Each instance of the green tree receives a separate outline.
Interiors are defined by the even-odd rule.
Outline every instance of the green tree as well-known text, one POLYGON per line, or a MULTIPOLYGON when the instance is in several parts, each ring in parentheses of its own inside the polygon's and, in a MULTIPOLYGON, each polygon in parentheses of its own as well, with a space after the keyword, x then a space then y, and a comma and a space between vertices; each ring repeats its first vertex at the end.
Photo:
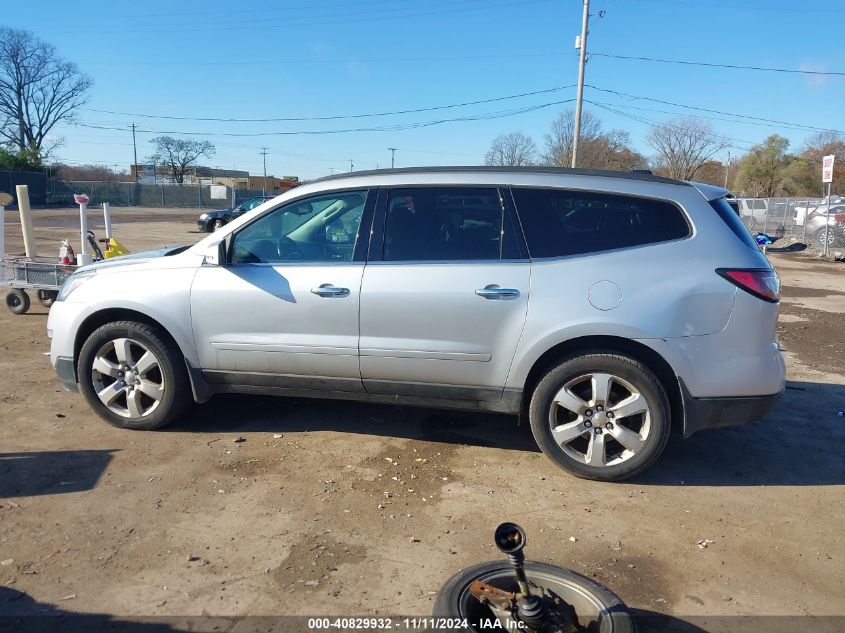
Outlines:
POLYGON ((783 137, 775 134, 770 136, 761 144, 753 146, 749 153, 742 159, 737 177, 737 188, 745 193, 760 197, 773 197, 784 194, 788 195, 799 193, 802 186, 799 179, 800 169, 800 164, 796 163, 797 158, 787 153, 789 146, 789 140, 783 137))
POLYGON ((0 145, 0 169, 24 171, 39 171, 43 170, 44 166, 39 152, 30 149, 26 149, 21 151, 15 151, 9 148, 0 145))

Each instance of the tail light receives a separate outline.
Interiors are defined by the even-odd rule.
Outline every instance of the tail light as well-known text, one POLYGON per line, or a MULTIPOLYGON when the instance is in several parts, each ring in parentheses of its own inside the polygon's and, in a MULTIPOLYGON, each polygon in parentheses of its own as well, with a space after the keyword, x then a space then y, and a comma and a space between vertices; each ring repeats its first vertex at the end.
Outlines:
POLYGON ((845 223, 845 213, 836 213, 838 214, 834 214, 833 218, 836 223, 845 223))
POLYGON ((779 302, 780 281, 777 272, 772 269, 738 269, 718 268, 716 273, 748 293, 765 301, 775 303, 779 302))

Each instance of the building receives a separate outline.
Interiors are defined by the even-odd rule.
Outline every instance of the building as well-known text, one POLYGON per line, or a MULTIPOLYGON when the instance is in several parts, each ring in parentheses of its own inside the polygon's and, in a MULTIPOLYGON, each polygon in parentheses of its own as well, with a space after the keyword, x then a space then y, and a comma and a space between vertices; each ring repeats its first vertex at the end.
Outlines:
MULTIPOLYGON (((292 176, 287 176, 280 178, 268 175, 266 179, 266 193, 269 195, 278 195, 300 184, 298 177, 292 176)), ((249 176, 248 188, 254 191, 265 190, 265 180, 263 176, 249 176)))

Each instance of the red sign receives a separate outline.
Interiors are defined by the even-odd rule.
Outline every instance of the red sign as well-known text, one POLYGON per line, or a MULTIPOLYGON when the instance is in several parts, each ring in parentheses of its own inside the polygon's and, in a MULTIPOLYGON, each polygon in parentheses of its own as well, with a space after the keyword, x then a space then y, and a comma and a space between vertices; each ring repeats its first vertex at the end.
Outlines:
POLYGON ((835 155, 828 155, 823 157, 823 164, 822 183, 831 183, 833 179, 833 173, 834 161, 835 155))
POLYGON ((76 203, 81 205, 84 204, 88 204, 89 200, 89 197, 85 194, 74 194, 74 199, 76 203))

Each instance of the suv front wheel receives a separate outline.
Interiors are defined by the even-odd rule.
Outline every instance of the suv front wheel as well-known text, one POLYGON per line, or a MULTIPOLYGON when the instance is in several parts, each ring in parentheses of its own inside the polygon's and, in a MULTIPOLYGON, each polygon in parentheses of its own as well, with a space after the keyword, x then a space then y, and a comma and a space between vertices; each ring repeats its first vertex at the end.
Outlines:
POLYGON ((541 450, 558 465, 579 477, 603 481, 617 481, 632 477, 647 469, 656 461, 668 441, 670 425, 670 411, 665 391, 654 373, 639 361, 626 356, 608 353, 590 353, 566 358, 546 374, 538 384, 531 398, 529 416, 532 432, 541 450))
POLYGON ((148 430, 162 427, 184 414, 192 401, 187 371, 181 352, 173 341, 158 328, 131 320, 105 324, 93 332, 81 347, 78 364, 78 374, 80 389, 91 407, 103 418, 114 426, 125 429, 148 430))

